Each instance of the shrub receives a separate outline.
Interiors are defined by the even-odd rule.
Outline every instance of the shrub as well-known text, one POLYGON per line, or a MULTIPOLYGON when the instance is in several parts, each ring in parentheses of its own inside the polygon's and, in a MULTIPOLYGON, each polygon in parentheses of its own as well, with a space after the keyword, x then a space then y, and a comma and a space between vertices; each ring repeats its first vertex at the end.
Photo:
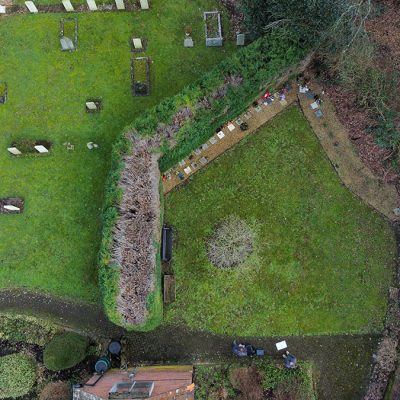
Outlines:
POLYGON ((47 384, 42 390, 39 396, 39 400, 70 400, 71 396, 70 384, 67 382, 63 382, 52 382, 47 384))
POLYGON ((16 353, 6 356, 0 357, 0 399, 23 396, 29 393, 35 384, 36 376, 36 369, 35 362, 32 357, 21 353, 16 353))
POLYGON ((67 332, 53 338, 47 345, 44 350, 43 356, 44 364, 48 370, 58 371, 70 368, 76 365, 86 357, 88 348, 88 342, 87 338, 73 332, 67 332))
POLYGON ((221 224, 217 226, 213 235, 207 242, 207 252, 210 262, 217 266, 222 268, 238 266, 243 263, 253 250, 253 246, 254 234, 246 223, 246 222, 233 215, 223 220, 221 224))

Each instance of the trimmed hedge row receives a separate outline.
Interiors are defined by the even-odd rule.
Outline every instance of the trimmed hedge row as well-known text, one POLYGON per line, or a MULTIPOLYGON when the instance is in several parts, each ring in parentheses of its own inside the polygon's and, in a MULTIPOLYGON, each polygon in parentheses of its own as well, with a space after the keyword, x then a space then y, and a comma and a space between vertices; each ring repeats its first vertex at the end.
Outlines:
MULTIPOLYGON (((111 321, 128 329, 140 330, 144 331, 153 329, 160 323, 162 304, 160 295, 156 293, 150 296, 148 303, 149 317, 145 324, 138 326, 125 326, 116 308, 116 300, 118 293, 118 268, 110 262, 114 227, 118 218, 118 205, 122 198, 122 190, 118 185, 124 165, 123 157, 132 150, 132 144, 127 135, 133 132, 144 138, 151 138, 163 127, 172 127, 174 147, 170 147, 171 140, 166 135, 161 141, 157 149, 161 154, 159 163, 162 173, 170 168, 207 140, 215 133, 215 129, 241 113, 265 87, 278 79, 287 70, 301 61, 307 55, 307 50, 296 47, 297 42, 280 30, 276 30, 238 51, 232 56, 226 59, 197 82, 187 87, 175 96, 166 99, 139 117, 131 124, 125 128, 113 147, 111 169, 106 184, 103 218, 103 233, 99 258, 99 280, 105 311, 111 321), (176 117, 182 110, 186 110, 187 118, 176 122, 176 117)), ((158 277, 156 290, 160 291, 160 277, 158 277)), ((160 276, 159 259, 156 265, 160 276)))

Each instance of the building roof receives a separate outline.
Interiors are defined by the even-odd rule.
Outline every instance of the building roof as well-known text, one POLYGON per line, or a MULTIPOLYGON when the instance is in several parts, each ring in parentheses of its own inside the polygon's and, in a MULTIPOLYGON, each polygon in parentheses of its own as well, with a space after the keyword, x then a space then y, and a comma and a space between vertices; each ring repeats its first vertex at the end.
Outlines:
POLYGON ((123 370, 113 369, 104 374, 102 378, 98 380, 99 375, 94 375, 80 390, 104 400, 108 400, 109 392, 114 384, 121 382, 148 381, 154 382, 154 388, 149 399, 160 400, 194 400, 193 370, 193 366, 153 366, 149 367, 140 367, 133 370, 123 370), (128 376, 134 371, 135 373, 133 377, 128 376), (87 386, 93 384, 95 386, 87 386))

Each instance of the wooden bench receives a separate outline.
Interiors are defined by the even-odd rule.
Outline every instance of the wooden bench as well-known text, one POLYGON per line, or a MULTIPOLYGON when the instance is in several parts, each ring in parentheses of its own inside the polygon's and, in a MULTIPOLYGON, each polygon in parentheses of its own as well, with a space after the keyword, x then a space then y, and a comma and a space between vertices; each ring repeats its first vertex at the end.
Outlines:
POLYGON ((162 234, 161 253, 161 257, 162 261, 167 262, 171 261, 172 253, 172 228, 167 227, 163 227, 162 230, 162 234))

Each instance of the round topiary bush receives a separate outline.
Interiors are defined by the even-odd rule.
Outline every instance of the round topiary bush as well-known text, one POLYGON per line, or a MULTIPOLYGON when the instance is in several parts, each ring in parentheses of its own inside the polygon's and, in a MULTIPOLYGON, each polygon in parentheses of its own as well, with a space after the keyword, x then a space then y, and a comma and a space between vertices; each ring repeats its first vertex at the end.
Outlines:
POLYGON ((57 371, 70 368, 76 365, 86 357, 88 348, 88 339, 74 332, 67 332, 63 334, 55 337, 46 345, 43 355, 44 365, 50 370, 57 371))
POLYGON ((20 353, 16 353, 6 356, 0 357, 0 399, 15 397, 19 397, 28 394, 32 389, 36 380, 36 367, 35 360, 30 356, 20 353))
POLYGON ((213 235, 207 242, 207 254, 211 263, 220 268, 229 268, 236 267, 243 263, 253 250, 254 235, 247 223, 236 216, 232 215, 223 220, 216 228, 213 235))

